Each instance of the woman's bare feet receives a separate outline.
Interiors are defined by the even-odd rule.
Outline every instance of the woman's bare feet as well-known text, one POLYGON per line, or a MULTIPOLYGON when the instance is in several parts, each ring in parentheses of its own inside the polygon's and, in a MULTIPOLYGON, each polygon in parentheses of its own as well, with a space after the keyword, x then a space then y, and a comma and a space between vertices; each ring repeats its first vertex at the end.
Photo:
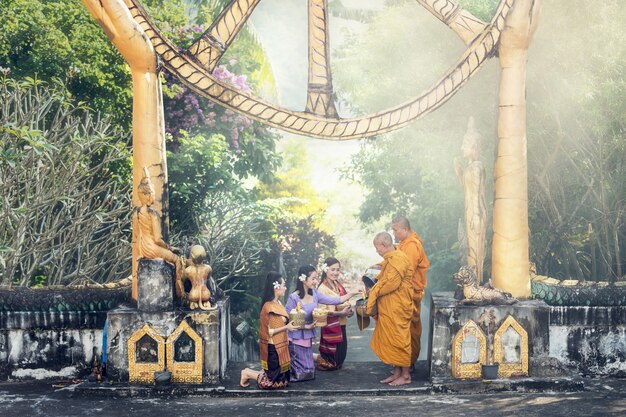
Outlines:
POLYGON ((240 386, 243 387, 248 387, 249 385, 248 379, 246 374, 247 368, 241 371, 240 382, 240 386))

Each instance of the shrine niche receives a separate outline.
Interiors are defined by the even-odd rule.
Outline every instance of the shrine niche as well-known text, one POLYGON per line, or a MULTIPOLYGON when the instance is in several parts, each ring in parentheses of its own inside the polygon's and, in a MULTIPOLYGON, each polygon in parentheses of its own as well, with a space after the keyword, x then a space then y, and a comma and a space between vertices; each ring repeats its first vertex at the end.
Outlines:
POLYGON ((452 361, 451 365, 452 371, 453 378, 481 378, 482 369, 481 366, 487 363, 487 339, 484 333, 473 320, 468 320, 456 334, 453 339, 452 344, 452 361))
POLYGON ((203 343, 202 339, 189 325, 184 319, 168 339, 166 350, 168 369, 172 374, 172 382, 185 383, 193 383, 198 384, 202 383, 203 361, 203 343))
POLYGON ((144 324, 144 326, 133 334, 128 340, 128 357, 129 383, 135 383, 154 384, 154 372, 164 371, 165 367, 165 339, 154 329, 149 324, 144 324))
POLYGON ((528 352, 528 334, 524 328, 517 322, 513 316, 509 315, 496 332, 494 336, 494 362, 499 364, 498 378, 507 378, 513 376, 528 376, 529 357, 528 352))

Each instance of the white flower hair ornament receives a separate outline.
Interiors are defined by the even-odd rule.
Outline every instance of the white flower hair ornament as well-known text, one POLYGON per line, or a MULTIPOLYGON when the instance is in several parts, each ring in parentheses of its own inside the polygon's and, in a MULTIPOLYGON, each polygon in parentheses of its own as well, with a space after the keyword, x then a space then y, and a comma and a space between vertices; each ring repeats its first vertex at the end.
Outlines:
POLYGON ((274 281, 273 284, 274 289, 276 290, 280 289, 281 285, 279 281, 274 281))
POLYGON ((302 274, 300 275, 299 275, 298 279, 302 282, 306 281, 307 277, 306 274, 302 274))
POLYGON ((321 268, 322 272, 326 273, 329 269, 329 266, 325 263, 323 264, 322 264, 321 268))

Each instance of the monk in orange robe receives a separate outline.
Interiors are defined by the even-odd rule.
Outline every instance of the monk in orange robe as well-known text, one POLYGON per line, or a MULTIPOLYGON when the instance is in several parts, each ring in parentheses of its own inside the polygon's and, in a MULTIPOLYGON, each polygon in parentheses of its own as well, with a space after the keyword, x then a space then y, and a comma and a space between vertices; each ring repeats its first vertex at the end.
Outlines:
POLYGON ((421 312, 421 302, 424 296, 424 291, 427 285, 427 271, 430 265, 429 261, 424 250, 422 242, 416 232, 412 230, 408 219, 403 216, 397 216, 392 221, 392 229, 394 236, 399 243, 398 249, 405 253, 408 257, 414 272, 413 281, 413 291, 414 315, 411 321, 411 365, 413 367, 420 353, 421 345, 422 325, 420 316, 421 312))
POLYGON ((410 326, 413 315, 413 303, 412 299, 413 291, 413 271, 408 258, 402 251, 395 249, 391 236, 386 231, 376 235, 374 245, 378 254, 384 258, 381 264, 381 271, 377 277, 378 281, 370 291, 367 306, 367 313, 374 316, 377 321, 370 345, 373 351, 383 362, 394 366, 393 375, 379 382, 396 386, 409 384, 411 380, 409 369, 411 357, 411 345, 410 326))

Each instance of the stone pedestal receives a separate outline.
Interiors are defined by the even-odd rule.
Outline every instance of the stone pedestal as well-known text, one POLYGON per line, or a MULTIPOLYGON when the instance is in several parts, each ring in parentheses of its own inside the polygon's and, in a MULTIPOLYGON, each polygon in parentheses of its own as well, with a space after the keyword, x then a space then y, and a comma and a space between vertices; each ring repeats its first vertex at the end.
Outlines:
POLYGON ((435 293, 432 296, 430 315, 430 325, 428 358, 427 359, 431 378, 450 378, 452 374, 451 363, 452 341, 456 333, 470 320, 479 323, 479 318, 485 311, 492 312, 495 318, 495 327, 499 328, 510 314, 521 325, 528 335, 528 355, 531 360, 535 357, 547 357, 549 353, 550 315, 550 307, 542 301, 532 300, 520 301, 513 305, 497 305, 479 306, 459 305, 451 292, 435 293))
POLYGON ((129 363, 127 342, 133 334, 147 324, 165 339, 172 335, 180 323, 185 320, 203 340, 203 383, 215 383, 224 377, 228 359, 230 335, 229 299, 227 298, 218 302, 215 310, 207 311, 186 311, 182 310, 153 313, 129 308, 120 308, 109 312, 108 317, 107 342, 107 371, 110 378, 116 382, 127 382, 129 375, 129 363))
MULTIPOLYGON (((129 382, 129 355, 128 342, 135 333, 148 326, 148 335, 154 336, 151 340, 158 339, 153 350, 161 343, 160 349, 172 341, 172 335, 183 320, 193 329, 202 340, 203 361, 202 366, 202 383, 217 383, 225 374, 230 348, 230 314, 229 299, 220 300, 214 309, 209 311, 180 309, 174 310, 175 290, 175 267, 160 259, 140 259, 138 267, 138 295, 137 308, 119 308, 108 313, 107 344, 107 371, 110 378, 117 382, 129 382)), ((148 363, 151 370, 155 363, 137 360, 136 367, 145 367, 148 363)), ((158 367, 169 368, 166 359, 159 359, 158 367)), ((134 351, 136 345, 132 345, 134 351)))
POLYGON ((174 309, 175 289, 174 285, 175 267, 171 264, 161 259, 140 259, 138 265, 138 294, 137 307, 139 311, 149 312, 170 311, 174 309))

